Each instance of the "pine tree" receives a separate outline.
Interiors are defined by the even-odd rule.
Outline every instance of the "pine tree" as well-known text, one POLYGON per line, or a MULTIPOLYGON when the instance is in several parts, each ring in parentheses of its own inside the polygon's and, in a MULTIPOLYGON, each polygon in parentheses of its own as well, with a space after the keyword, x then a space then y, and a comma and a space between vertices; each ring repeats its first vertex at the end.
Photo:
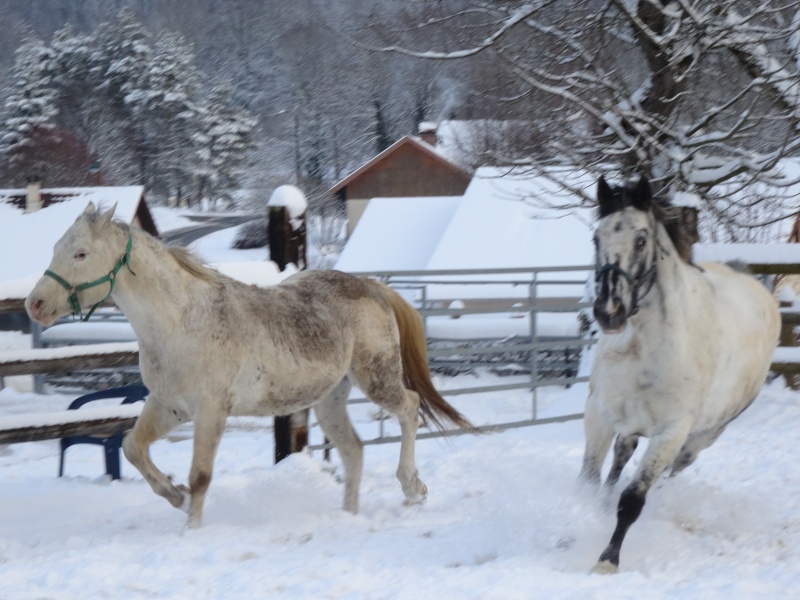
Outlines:
POLYGON ((149 147, 154 148, 154 159, 151 169, 153 186, 158 193, 171 197, 178 201, 190 194, 193 169, 196 158, 192 145, 192 132, 202 126, 199 108, 195 100, 199 95, 200 74, 194 66, 194 53, 192 48, 182 37, 170 32, 162 32, 155 42, 147 78, 140 93, 140 101, 137 105, 141 117, 147 124, 146 134, 149 147))
POLYGON ((240 179, 244 169, 248 164, 248 154, 254 148, 253 137, 258 121, 245 111, 231 107, 231 90, 224 86, 217 86, 212 91, 207 102, 201 109, 201 127, 193 136, 197 159, 195 174, 197 195, 198 199, 209 198, 214 202, 221 197, 231 198, 230 194, 241 186, 240 179))
POLYGON ((36 162, 36 146, 53 133, 58 112, 56 104, 56 94, 53 83, 53 53, 38 37, 27 37, 17 51, 12 77, 12 86, 4 107, 4 116, 0 138, 0 148, 12 171, 26 170, 25 176, 42 176, 41 170, 47 166, 36 162))

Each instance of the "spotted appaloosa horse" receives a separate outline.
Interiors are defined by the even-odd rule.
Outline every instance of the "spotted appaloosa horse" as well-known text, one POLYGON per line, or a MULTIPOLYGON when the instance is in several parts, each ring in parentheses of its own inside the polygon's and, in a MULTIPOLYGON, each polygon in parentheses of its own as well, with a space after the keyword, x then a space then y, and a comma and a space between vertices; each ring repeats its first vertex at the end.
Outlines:
POLYGON ((648 182, 643 178, 635 187, 609 187, 602 178, 598 184, 599 222, 596 233, 596 298, 593 310, 601 330, 590 377, 590 390, 585 413, 586 446, 581 479, 599 485, 602 464, 615 436, 614 459, 605 485, 613 488, 642 436, 650 441, 633 479, 620 495, 615 532, 594 569, 598 572, 615 572, 619 564, 621 544, 629 528, 639 516, 650 488, 669 468, 672 476, 691 464, 756 397, 766 377, 779 334, 780 318, 775 302, 762 284, 747 274, 721 264, 691 264, 689 247, 676 224, 669 218, 670 208, 653 200, 648 182))
POLYGON ((126 456, 156 492, 176 507, 188 509, 188 526, 200 526, 205 495, 211 480, 213 463, 228 415, 284 415, 312 406, 326 435, 340 452, 345 470, 344 508, 356 513, 362 468, 362 446, 347 415, 346 403, 352 381, 373 401, 398 417, 401 430, 400 458, 397 474, 407 502, 420 502, 428 492, 417 473, 414 456, 419 415, 440 426, 443 419, 463 428, 472 426, 435 391, 427 366, 422 322, 415 310, 387 285, 334 271, 304 271, 273 287, 264 289, 242 284, 205 266, 185 250, 167 247, 146 233, 112 220, 113 210, 99 213, 91 203, 55 246, 52 262, 25 302, 30 317, 45 325, 70 312, 80 314, 83 307, 94 307, 110 296, 128 318, 139 340, 141 375, 150 392, 141 415, 122 445, 126 456), (152 463, 148 447, 183 421, 194 421, 194 447, 188 487, 176 484, 152 463))

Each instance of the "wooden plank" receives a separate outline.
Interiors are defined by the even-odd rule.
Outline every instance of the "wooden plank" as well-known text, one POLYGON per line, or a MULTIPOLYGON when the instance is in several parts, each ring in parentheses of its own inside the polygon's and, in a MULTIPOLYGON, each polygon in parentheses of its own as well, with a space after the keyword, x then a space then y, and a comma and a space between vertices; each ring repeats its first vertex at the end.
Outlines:
POLYGON ((748 263, 747 266, 753 274, 760 275, 778 275, 782 274, 793 275, 800 274, 800 263, 774 264, 752 263, 748 263))
POLYGON ((25 299, 20 299, 12 298, 10 299, 0 299, 0 313, 9 312, 21 312, 25 310, 24 305, 25 299))
POLYGON ((135 416, 117 416, 91 419, 87 420, 41 425, 30 425, 0 430, 0 444, 5 444, 47 440, 78 435, 95 435, 99 437, 108 437, 118 432, 125 432, 132 429, 137 419, 135 416))
POLYGON ((121 350, 100 354, 78 354, 64 357, 46 358, 32 358, 13 359, 0 361, 0 377, 22 375, 63 372, 78 370, 85 370, 97 368, 113 368, 138 365, 138 350, 121 350))

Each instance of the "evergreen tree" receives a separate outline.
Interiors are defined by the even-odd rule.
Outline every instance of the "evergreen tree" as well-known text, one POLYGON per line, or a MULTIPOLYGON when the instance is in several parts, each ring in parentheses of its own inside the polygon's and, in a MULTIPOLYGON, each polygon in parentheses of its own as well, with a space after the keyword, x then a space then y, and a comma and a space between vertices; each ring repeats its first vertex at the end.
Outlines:
POLYGON ((55 120, 59 112, 56 103, 57 96, 53 83, 53 52, 38 37, 27 37, 17 51, 12 76, 12 85, 5 104, 0 141, 0 148, 11 172, 26 171, 25 176, 43 176, 42 170, 47 167, 36 160, 36 146, 54 134, 55 120))
POLYGON ((217 86, 212 91, 207 102, 199 109, 200 126, 192 138, 196 149, 196 167, 194 173, 196 181, 196 195, 198 199, 209 198, 213 203, 222 196, 231 201, 230 192, 241 186, 241 177, 248 163, 248 155, 254 147, 253 136, 258 121, 245 111, 231 107, 231 90, 224 86, 217 86))
POLYGON ((159 193, 180 201, 189 194, 196 155, 192 146, 193 131, 203 126, 200 109, 195 100, 198 96, 200 75, 193 63, 194 57, 193 49, 182 37, 169 32, 162 32, 154 46, 148 74, 135 105, 139 118, 145 125, 142 134, 147 139, 147 146, 152 149, 151 185, 159 193))
POLYGON ((151 62, 152 50, 147 32, 129 11, 121 11, 116 22, 101 25, 97 33, 97 45, 92 57, 91 71, 98 84, 98 92, 102 93, 109 113, 108 119, 117 129, 119 142, 126 148, 131 160, 133 169, 130 182, 147 185, 151 183, 151 163, 155 149, 150 146, 146 133, 146 110, 148 97, 146 83, 151 62))

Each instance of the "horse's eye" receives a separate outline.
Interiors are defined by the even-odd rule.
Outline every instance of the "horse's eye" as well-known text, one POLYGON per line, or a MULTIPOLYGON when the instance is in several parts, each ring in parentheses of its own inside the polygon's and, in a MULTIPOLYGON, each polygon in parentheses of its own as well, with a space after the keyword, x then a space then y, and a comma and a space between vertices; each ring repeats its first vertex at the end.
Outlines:
POLYGON ((87 255, 85 251, 82 250, 75 253, 74 258, 75 260, 79 260, 80 261, 85 259, 87 255))
POLYGON ((647 238, 642 236, 642 237, 637 238, 635 244, 637 249, 642 249, 646 247, 647 243, 647 238))

